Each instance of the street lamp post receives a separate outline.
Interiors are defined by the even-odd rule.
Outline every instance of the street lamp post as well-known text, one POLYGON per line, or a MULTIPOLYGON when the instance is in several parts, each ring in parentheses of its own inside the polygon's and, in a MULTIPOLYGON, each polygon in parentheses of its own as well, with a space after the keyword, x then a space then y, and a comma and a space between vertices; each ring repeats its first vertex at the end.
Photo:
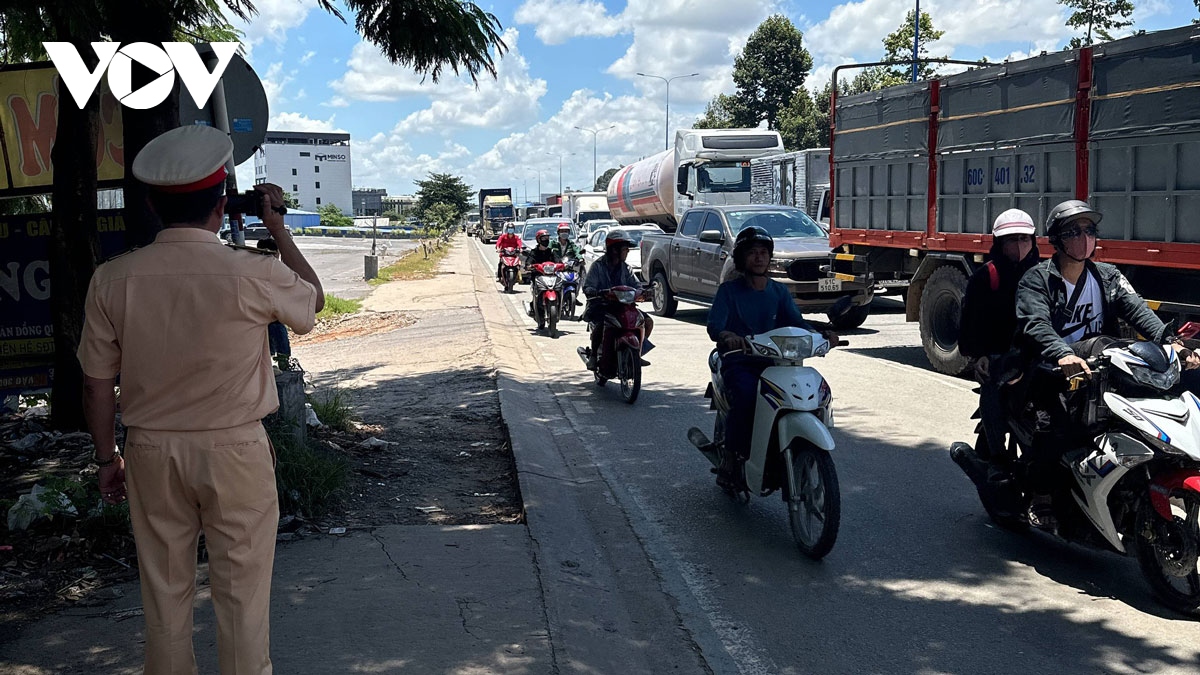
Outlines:
POLYGON ((666 84, 666 118, 664 142, 665 149, 669 149, 669 110, 670 82, 675 79, 685 78, 698 76, 699 72, 685 75, 679 75, 668 78, 656 75, 647 74, 639 72, 636 75, 645 77, 663 80, 666 84))
POLYGON ((918 66, 919 44, 920 22, 920 13, 919 0, 916 0, 914 28, 913 60, 912 71, 912 82, 918 82, 918 66))
POLYGON ((577 126, 573 127, 576 129, 585 131, 593 134, 593 182, 592 187, 594 188, 597 181, 597 135, 599 132, 615 128, 616 124, 608 127, 596 130, 589 129, 577 126))

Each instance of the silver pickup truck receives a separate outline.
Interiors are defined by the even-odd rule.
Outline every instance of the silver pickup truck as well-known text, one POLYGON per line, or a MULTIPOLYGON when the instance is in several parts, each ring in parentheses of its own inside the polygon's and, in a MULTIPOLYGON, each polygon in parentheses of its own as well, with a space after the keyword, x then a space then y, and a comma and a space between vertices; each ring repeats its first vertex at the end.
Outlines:
POLYGON ((696 207, 685 212, 674 234, 645 234, 640 245, 642 273, 655 284, 653 299, 654 312, 661 316, 673 316, 679 300, 705 305, 710 305, 719 284, 734 274, 731 253, 736 232, 749 225, 762 226, 776 240, 769 276, 788 286, 801 312, 824 312, 843 296, 852 295, 854 307, 836 322, 835 328, 848 329, 860 326, 868 316, 873 293, 873 283, 849 282, 825 276, 830 254, 827 232, 799 208, 774 205, 724 205, 696 207))

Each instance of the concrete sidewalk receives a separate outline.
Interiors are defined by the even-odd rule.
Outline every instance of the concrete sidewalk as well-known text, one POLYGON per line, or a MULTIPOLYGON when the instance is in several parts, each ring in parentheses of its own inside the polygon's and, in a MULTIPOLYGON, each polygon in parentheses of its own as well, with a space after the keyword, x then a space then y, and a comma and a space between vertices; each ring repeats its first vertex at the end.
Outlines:
MULTIPOLYGON (((443 267, 454 272, 430 281, 385 284, 367 298, 367 308, 383 311, 475 304, 497 359, 497 383, 502 413, 509 429, 527 516, 527 525, 456 526, 387 526, 335 536, 315 536, 278 546, 272 600, 272 655, 276 673, 323 675, 333 673, 702 673, 711 671, 685 624, 617 501, 577 440, 552 432, 564 412, 538 373, 529 373, 527 331, 491 281, 491 273, 468 238, 460 237, 443 267)), ((74 609, 40 621, 0 647, 0 672, 27 675, 140 672, 142 619, 137 584, 111 589, 119 597, 101 606, 74 609)), ((216 673, 215 632, 203 569, 194 637, 201 673, 216 673)))

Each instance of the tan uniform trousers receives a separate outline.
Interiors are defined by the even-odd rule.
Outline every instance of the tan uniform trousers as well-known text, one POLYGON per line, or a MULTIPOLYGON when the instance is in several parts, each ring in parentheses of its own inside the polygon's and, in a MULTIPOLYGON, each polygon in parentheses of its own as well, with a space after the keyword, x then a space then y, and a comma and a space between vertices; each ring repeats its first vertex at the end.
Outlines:
POLYGON ((274 454, 262 424, 258 421, 233 428, 207 431, 157 431, 129 428, 126 445, 126 478, 132 523, 138 557, 145 622, 145 675, 194 675, 197 671, 192 639, 198 536, 203 529, 208 553, 212 601, 216 616, 219 665, 221 675, 264 675, 273 672, 269 652, 270 589, 279 512, 274 471, 274 454))

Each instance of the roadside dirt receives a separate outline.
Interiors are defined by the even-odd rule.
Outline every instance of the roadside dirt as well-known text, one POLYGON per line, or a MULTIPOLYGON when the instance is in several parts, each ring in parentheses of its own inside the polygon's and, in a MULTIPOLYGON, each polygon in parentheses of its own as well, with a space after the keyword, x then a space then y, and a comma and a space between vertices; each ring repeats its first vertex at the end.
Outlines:
MULTIPOLYGON (((352 431, 310 430, 310 437, 348 462, 352 471, 339 508, 316 522, 285 518, 280 529, 281 542, 331 528, 365 529, 386 524, 454 525, 521 522, 523 505, 496 391, 493 354, 474 295, 467 248, 461 244, 453 249, 436 277, 427 280, 390 282, 375 289, 359 313, 321 323, 309 336, 292 336, 293 355, 301 364, 316 396, 337 388, 348 401, 357 420, 352 431)), ((45 613, 68 607, 99 605, 111 599, 116 584, 137 578, 136 556, 131 535, 122 527, 82 528, 73 520, 60 518, 19 533, 0 526, 0 644, 21 625, 45 613)), ((88 464, 93 449, 87 435, 38 436, 37 445, 17 450, 22 438, 43 433, 45 418, 36 415, 0 416, 0 503, 6 508, 38 482, 53 476, 71 478, 94 476, 95 467, 88 464)))

